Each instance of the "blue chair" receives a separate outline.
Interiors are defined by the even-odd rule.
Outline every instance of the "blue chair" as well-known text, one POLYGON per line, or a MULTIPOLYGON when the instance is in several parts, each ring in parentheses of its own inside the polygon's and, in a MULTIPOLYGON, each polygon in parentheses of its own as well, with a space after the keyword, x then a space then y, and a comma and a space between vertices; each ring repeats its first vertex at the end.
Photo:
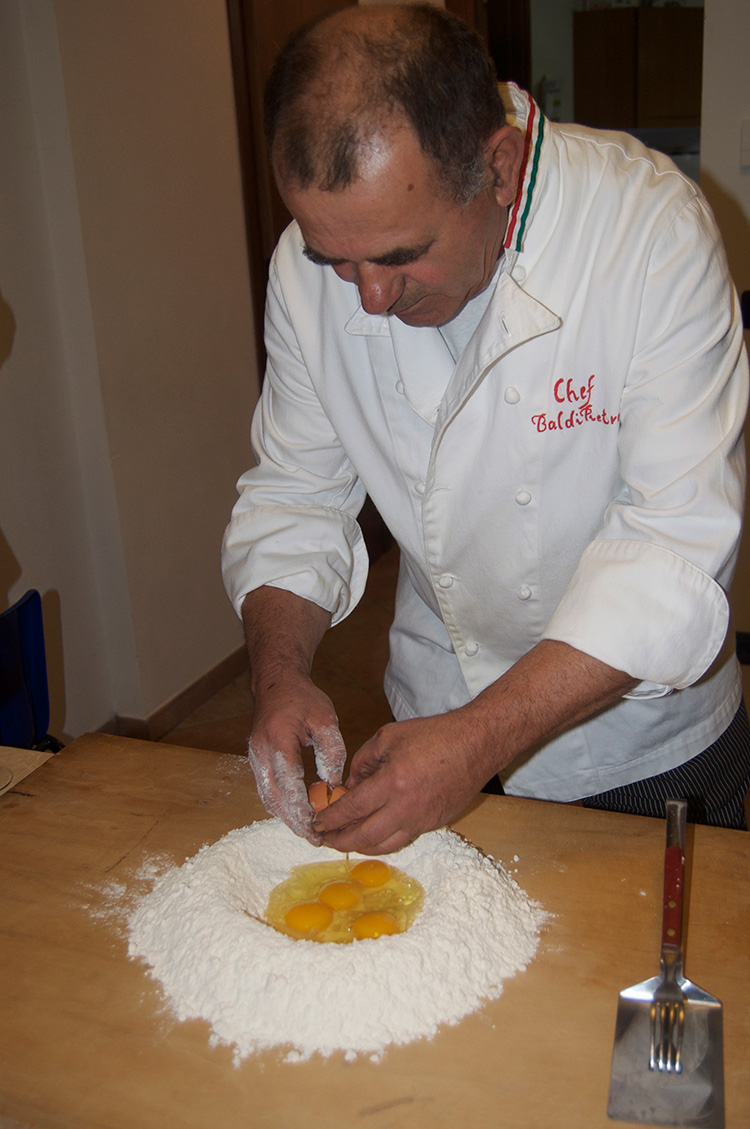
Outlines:
POLYGON ((6 611, 0 614, 0 745, 57 752, 63 747, 63 743, 47 732, 49 721, 49 701, 46 660, 41 601, 39 591, 32 589, 6 611))

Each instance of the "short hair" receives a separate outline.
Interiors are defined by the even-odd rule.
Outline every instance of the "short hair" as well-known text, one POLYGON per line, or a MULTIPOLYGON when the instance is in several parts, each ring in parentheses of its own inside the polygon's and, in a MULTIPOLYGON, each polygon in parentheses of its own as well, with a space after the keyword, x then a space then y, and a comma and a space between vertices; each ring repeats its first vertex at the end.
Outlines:
POLYGON ((347 188, 356 177, 361 156, 375 136, 389 126, 407 125, 414 131, 424 154, 433 162, 441 188, 456 202, 468 203, 487 185, 486 141, 505 124, 505 112, 499 92, 495 67, 479 36, 456 16, 428 4, 390 8, 349 9, 313 22, 294 33, 276 60, 266 86, 264 110, 265 135, 280 175, 304 190, 314 186, 327 192, 347 188))

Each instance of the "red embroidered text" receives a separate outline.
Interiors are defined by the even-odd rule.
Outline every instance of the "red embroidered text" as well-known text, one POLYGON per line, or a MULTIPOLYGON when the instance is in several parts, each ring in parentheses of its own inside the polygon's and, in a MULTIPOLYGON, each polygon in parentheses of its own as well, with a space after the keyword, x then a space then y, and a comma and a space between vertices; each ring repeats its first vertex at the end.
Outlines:
POLYGON ((565 406, 556 412, 542 412, 531 417, 532 423, 539 433, 572 429, 587 423, 598 423, 604 425, 618 424, 621 414, 610 414, 605 408, 597 412, 592 405, 592 395, 595 383, 595 374, 592 374, 584 384, 577 384, 571 379, 558 379, 553 386, 554 401, 565 406))

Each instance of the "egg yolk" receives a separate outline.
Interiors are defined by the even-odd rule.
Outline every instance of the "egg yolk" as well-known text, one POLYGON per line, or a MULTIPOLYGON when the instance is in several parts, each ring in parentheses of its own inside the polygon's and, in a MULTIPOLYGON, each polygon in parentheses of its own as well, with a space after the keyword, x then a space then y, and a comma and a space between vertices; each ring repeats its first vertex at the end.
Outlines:
POLYGON ((357 863, 350 872, 351 879, 366 888, 374 888, 382 885, 390 878, 391 868, 385 863, 375 858, 357 863))
POLYGON ((267 922, 282 933, 295 939, 321 943, 347 944, 363 939, 407 932, 422 909, 425 893, 420 883, 394 866, 376 859, 352 860, 340 858, 292 867, 288 877, 270 891, 265 916, 267 922))
POLYGON ((319 901, 297 903, 288 910, 285 916, 286 924, 293 930, 306 934, 316 933, 326 928, 331 923, 333 916, 333 909, 319 901))
POLYGON ((361 888, 353 882, 343 881, 335 881, 327 884, 320 891, 318 897, 323 904, 335 910, 342 910, 349 909, 359 902, 362 896, 361 888))
POLYGON ((391 935, 399 932, 399 926, 395 916, 385 911, 376 911, 363 914, 354 920, 352 924, 352 931, 356 939, 375 939, 383 935, 391 935))

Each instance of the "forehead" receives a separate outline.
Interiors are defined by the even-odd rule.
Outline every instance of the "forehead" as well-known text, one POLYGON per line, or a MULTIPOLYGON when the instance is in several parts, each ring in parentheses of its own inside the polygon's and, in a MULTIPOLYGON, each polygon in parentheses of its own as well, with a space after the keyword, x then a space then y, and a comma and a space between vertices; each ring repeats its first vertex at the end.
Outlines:
POLYGON ((314 188, 302 189, 278 180, 282 200, 299 224, 307 246, 313 251, 332 260, 364 261, 385 257, 394 250, 421 246, 435 241, 447 225, 455 221, 460 207, 446 197, 440 187, 434 167, 422 152, 411 130, 403 129, 374 139, 363 155, 356 179, 346 189, 330 192, 314 188))

